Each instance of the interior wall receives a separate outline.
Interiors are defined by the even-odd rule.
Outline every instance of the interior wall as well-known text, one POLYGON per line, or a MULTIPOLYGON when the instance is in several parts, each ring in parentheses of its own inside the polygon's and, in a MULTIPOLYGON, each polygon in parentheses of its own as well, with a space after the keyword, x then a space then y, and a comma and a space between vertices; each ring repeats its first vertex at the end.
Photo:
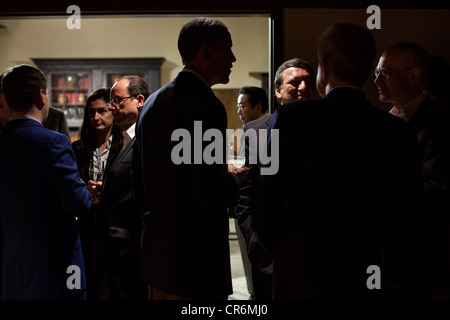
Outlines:
MULTIPOLYGON (((140 57, 162 57, 166 59, 161 68, 161 86, 171 81, 181 69, 182 65, 177 46, 177 38, 182 25, 193 18, 190 17, 121 17, 117 16, 87 17, 81 16, 81 29, 68 29, 66 23, 68 17, 50 18, 0 19, 0 25, 6 26, 6 29, 0 29, 0 70, 21 63, 33 64, 30 58, 77 58, 140 57)), ((246 85, 261 86, 261 80, 249 75, 250 72, 269 72, 269 17, 216 17, 226 24, 232 36, 234 52, 237 60, 233 67, 229 83, 225 85, 217 85, 213 88, 239 88, 246 85)))
MULTIPOLYGON (((182 68, 182 64, 177 47, 177 40, 180 28, 193 17, 121 17, 117 16, 85 17, 81 16, 81 29, 68 29, 66 23, 68 17, 50 18, 0 19, 0 25, 6 26, 6 29, 0 29, 0 70, 4 70, 8 67, 23 63, 34 64, 30 58, 107 58, 162 57, 166 59, 161 66, 161 74, 160 85, 162 86, 171 81, 182 68)), ((269 17, 215 17, 225 23, 231 33, 233 44, 233 51, 237 60, 233 65, 229 84, 218 84, 213 87, 224 104, 228 115, 228 128, 235 129, 242 128, 242 123, 237 115, 236 101, 239 88, 243 86, 262 86, 261 78, 250 75, 250 73, 268 73, 270 68, 269 53, 269 17)))
MULTIPOLYGON (((450 64, 450 10, 412 9, 381 9, 381 29, 370 30, 375 37, 377 48, 377 54, 374 64, 374 69, 378 60, 385 48, 394 43, 400 41, 414 42, 424 47, 430 54, 443 56, 450 64)), ((366 27, 366 22, 370 15, 366 13, 366 9, 296 9, 284 9, 284 40, 283 47, 285 60, 295 57, 303 58, 311 62, 317 71, 317 61, 316 52, 317 40, 323 31, 332 24, 347 22, 356 23, 366 27)), ((387 109, 391 106, 379 102, 376 88, 373 82, 374 78, 371 74, 363 89, 371 102, 380 108, 387 109)))

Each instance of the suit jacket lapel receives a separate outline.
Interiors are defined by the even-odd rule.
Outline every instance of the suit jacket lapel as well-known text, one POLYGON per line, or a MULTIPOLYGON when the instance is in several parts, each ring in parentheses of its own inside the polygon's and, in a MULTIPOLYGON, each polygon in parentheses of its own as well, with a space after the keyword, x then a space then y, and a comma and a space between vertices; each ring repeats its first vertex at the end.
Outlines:
POLYGON ((265 122, 268 129, 270 128, 272 121, 273 114, 272 114, 268 116, 265 122))
POLYGON ((126 156, 131 150, 134 144, 135 140, 136 137, 134 137, 125 147, 122 152, 120 152, 111 165, 109 169, 110 170, 114 170, 117 166, 126 156))
POLYGON ((135 136, 125 147, 122 152, 118 151, 119 152, 120 152, 115 158, 112 163, 108 168, 106 171, 105 177, 103 183, 103 187, 104 191, 108 180, 109 173, 115 170, 117 166, 121 163, 128 153, 131 151, 135 141, 135 136))
POLYGON ((122 148, 122 145, 120 144, 114 145, 114 143, 111 147, 110 152, 108 156, 106 165, 105 169, 106 173, 110 168, 112 164, 113 164, 119 153, 122 148))

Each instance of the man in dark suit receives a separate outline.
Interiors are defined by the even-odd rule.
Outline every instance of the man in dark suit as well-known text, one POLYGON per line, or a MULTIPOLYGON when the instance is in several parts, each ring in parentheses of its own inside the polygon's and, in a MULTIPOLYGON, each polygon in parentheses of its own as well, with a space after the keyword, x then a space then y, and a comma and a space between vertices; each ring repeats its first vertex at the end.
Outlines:
POLYGON ((260 240, 274 260, 273 283, 274 299, 384 299, 387 295, 400 294, 398 288, 408 291, 407 284, 420 274, 410 273, 414 268, 409 250, 413 248, 416 200, 420 191, 420 164, 415 133, 407 123, 371 105, 360 90, 372 69, 375 53, 375 43, 372 35, 363 27, 352 24, 337 24, 328 28, 319 39, 317 87, 322 98, 293 102, 279 107, 277 121, 271 125, 279 132, 279 140, 272 133, 271 148, 279 147, 279 171, 273 175, 261 175, 261 184, 255 203, 252 225, 260 240))
POLYGON ((183 26, 178 39, 178 47, 185 66, 174 80, 151 95, 144 105, 138 117, 136 128, 136 146, 140 164, 136 168, 142 172, 144 187, 145 203, 148 209, 145 219, 142 248, 142 275, 149 287, 149 299, 226 299, 232 292, 229 241, 229 219, 227 207, 235 205, 239 194, 239 183, 248 169, 234 167, 225 163, 225 145, 227 117, 223 104, 216 98, 210 87, 216 83, 228 83, 232 65, 236 59, 231 49, 232 45, 231 36, 226 26, 218 20, 206 18, 195 18, 183 26), (209 161, 212 155, 205 133, 213 133, 218 144, 213 161, 209 161))
POLYGON ((70 142, 64 135, 45 129, 42 124, 47 116, 49 107, 47 83, 40 69, 26 65, 19 65, 5 71, 2 82, 5 97, 12 113, 0 139, 0 218, 4 240, 2 260, 2 299, 32 300, 37 299, 72 299, 80 297, 86 287, 82 254, 76 222, 77 217, 87 213, 91 203, 91 198, 84 182, 81 181, 70 142))
MULTIPOLYGON (((251 225, 252 218, 250 203, 254 199, 259 177, 259 170, 261 163, 258 154, 261 138, 267 140, 272 121, 274 114, 270 115, 244 123, 243 128, 243 136, 250 131, 254 130, 256 141, 250 141, 247 137, 241 142, 244 147, 246 161, 246 165, 250 170, 241 186, 240 194, 240 198, 235 210, 237 219, 240 229, 244 235, 248 256, 251 264, 252 278, 252 292, 255 300, 268 300, 272 299, 272 282, 273 260, 259 242, 257 234, 252 230, 251 225), (250 151, 255 152, 257 156, 253 158, 250 164, 250 151), (249 150, 254 147, 257 150, 249 150), (260 134, 263 132, 267 133, 264 135, 260 134)), ((307 99, 316 97, 315 80, 315 72, 309 63, 305 60, 297 58, 286 60, 277 70, 274 81, 274 86, 277 99, 281 105, 294 101, 307 99)), ((254 97, 246 100, 250 101, 260 101, 254 97)), ((254 137, 250 133, 249 138, 254 137)))
MULTIPOLYGON (((10 111, 9 106, 8 106, 4 97, 3 92, 0 84, 0 135, 5 125, 6 127, 6 124, 9 119, 10 115, 10 111)), ((4 75, 0 75, 0 83, 1 85, 2 76, 4 75)))
MULTIPOLYGON (((267 94, 263 88, 251 86, 245 86, 240 88, 237 100, 237 112, 241 121, 245 124, 258 119, 266 117, 269 108, 267 94)), ((247 250, 247 245, 242 231, 239 225, 238 216, 236 215, 238 206, 229 209, 230 216, 234 217, 235 228, 241 254, 248 291, 250 295, 251 300, 255 299, 255 294, 252 276, 252 266, 248 257, 247 250)), ((246 156, 242 154, 242 144, 238 156, 246 156)), ((242 199, 242 195, 241 193, 240 199, 242 199)))
POLYGON ((70 139, 70 136, 68 124, 64 114, 62 111, 53 107, 49 107, 49 113, 47 118, 44 122, 43 124, 45 128, 61 133, 65 135, 70 139))
MULTIPOLYGON (((245 156, 246 161, 245 166, 250 169, 245 179, 241 185, 239 201, 234 209, 234 215, 237 235, 242 257, 244 269, 251 300, 271 299, 271 258, 267 256, 270 259, 268 263, 261 261, 265 256, 250 260, 249 254, 256 256, 253 254, 256 235, 254 235, 250 227, 251 218, 249 205, 251 194, 253 172, 255 169, 255 165, 249 165, 249 142, 241 136, 241 149, 238 156, 245 156)), ((268 99, 266 93, 263 88, 245 86, 240 89, 237 101, 238 111, 239 116, 243 123, 243 135, 250 126, 258 132, 260 128, 255 128, 252 123, 263 124, 267 121, 258 121, 272 119, 267 115, 268 109, 268 99)), ((270 120, 268 125, 270 127, 270 120)))
MULTIPOLYGON (((3 130, 3 129, 8 121, 10 116, 10 111, 9 106, 8 106, 4 97, 1 85, 3 74, 1 74, 0 77, 0 135, 2 134, 3 130)), ((0 227, 0 298, 1 296, 1 258, 2 254, 3 240, 2 230, 0 227)))
POLYGON ((380 101, 392 103, 391 113, 409 122, 416 131, 421 153, 420 157, 423 161, 423 179, 424 205, 422 219, 422 227, 426 230, 427 238, 425 243, 430 277, 427 287, 430 293, 427 298, 432 298, 433 290, 435 299, 450 299, 450 251, 449 247, 450 231, 450 133, 448 105, 444 105, 432 99, 426 89, 427 78, 430 73, 429 56, 424 48, 414 43, 396 43, 385 50, 379 60, 375 74, 376 78, 374 82, 378 89, 380 101))
MULTIPOLYGON (((111 99, 109 107, 113 112, 115 123, 122 129, 123 143, 122 150, 108 167, 100 194, 100 206, 99 223, 102 227, 104 244, 100 247, 99 268, 105 272, 108 280, 109 300, 141 300, 147 298, 147 286, 140 278, 140 237, 142 225, 141 212, 134 198, 131 177, 133 147, 135 140, 135 124, 140 109, 150 94, 150 89, 143 78, 136 76, 125 76, 118 79, 111 89, 111 99)), ((100 185, 103 183, 90 181, 89 186, 100 185)))

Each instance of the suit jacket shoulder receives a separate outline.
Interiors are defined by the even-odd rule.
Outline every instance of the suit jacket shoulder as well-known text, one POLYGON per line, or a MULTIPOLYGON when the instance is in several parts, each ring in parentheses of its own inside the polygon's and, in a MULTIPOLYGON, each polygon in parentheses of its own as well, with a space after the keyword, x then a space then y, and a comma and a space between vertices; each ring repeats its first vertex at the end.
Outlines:
POLYGON ((67 275, 67 267, 73 263, 81 268, 81 286, 85 290, 84 269, 75 218, 87 213, 90 203, 90 195, 78 172, 73 152, 68 139, 63 135, 44 128, 39 122, 29 119, 18 119, 9 122, 5 129, 6 140, 0 140, 0 149, 9 150, 0 157, 1 180, 0 209, 4 232, 3 265, 2 280, 3 288, 9 288, 1 294, 6 299, 59 299, 68 294, 66 285, 67 275), (17 180, 21 181, 21 192, 17 192, 14 186, 17 180))
POLYGON ((270 128, 273 116, 273 112, 272 114, 266 116, 262 118, 251 121, 243 125, 243 131, 245 131, 251 128, 254 129, 261 129, 270 128))

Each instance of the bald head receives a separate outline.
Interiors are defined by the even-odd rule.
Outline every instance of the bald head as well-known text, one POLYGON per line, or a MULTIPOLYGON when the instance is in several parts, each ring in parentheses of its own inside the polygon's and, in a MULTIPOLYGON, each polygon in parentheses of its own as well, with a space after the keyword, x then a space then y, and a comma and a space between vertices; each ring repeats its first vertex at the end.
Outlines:
POLYGON ((397 107, 402 107, 424 92, 426 83, 430 72, 429 61, 429 57, 424 48, 412 43, 396 43, 385 50, 379 60, 376 69, 376 77, 374 82, 377 87, 380 101, 391 103, 397 107))
POLYGON ((406 68, 417 67, 420 71, 420 80, 422 85, 424 85, 428 79, 430 72, 430 58, 426 50, 422 47, 414 43, 405 42, 401 42, 393 45, 386 49, 382 56, 390 55, 394 59, 396 60, 397 67, 402 68, 406 68))

